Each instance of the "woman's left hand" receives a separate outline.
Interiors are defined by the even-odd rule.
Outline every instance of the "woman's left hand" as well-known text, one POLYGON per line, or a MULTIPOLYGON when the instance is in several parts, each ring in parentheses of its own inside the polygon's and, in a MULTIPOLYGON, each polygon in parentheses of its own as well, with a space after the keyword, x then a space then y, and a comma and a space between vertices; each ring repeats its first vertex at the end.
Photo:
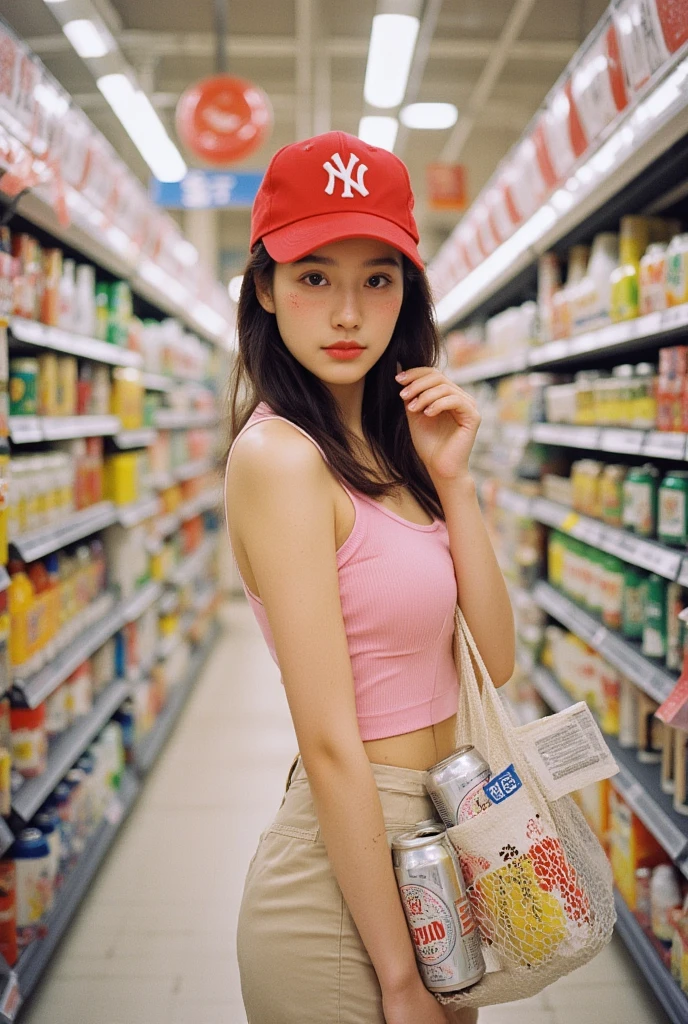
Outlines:
POLYGON ((434 482, 440 480, 451 481, 468 475, 468 462, 480 422, 480 417, 475 400, 436 369, 429 367, 415 367, 396 377, 402 389, 401 396, 404 403, 412 440, 416 451, 434 482))

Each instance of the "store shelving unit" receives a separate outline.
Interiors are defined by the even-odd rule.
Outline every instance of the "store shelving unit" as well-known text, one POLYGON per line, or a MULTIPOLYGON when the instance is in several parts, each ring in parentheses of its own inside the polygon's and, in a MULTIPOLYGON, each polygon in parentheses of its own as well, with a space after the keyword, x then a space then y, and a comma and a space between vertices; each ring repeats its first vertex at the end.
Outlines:
POLYGON ((122 430, 118 429, 113 438, 114 444, 120 449, 127 450, 137 448, 148 447, 155 443, 158 433, 156 429, 151 427, 141 427, 141 428, 122 430))
POLYGON ((191 657, 187 670, 183 679, 175 685, 166 705, 150 733, 137 744, 135 752, 135 763, 139 773, 144 774, 148 772, 155 761, 172 731, 190 694, 194 684, 214 645, 219 634, 219 626, 215 623, 211 628, 208 638, 191 657))
POLYGON ((33 347, 44 348, 111 365, 139 368, 143 365, 143 358, 139 353, 102 341, 41 324, 39 322, 13 316, 9 326, 10 341, 33 347))
POLYGON ((75 868, 70 872, 56 898, 55 904, 46 922, 46 934, 28 947, 17 962, 15 973, 22 999, 26 1000, 32 992, 64 934, 103 860, 111 848, 123 822, 130 812, 141 789, 141 783, 131 770, 125 770, 119 789, 113 797, 100 826, 88 842, 75 868))
POLYGON ((81 717, 56 740, 50 749, 46 771, 34 778, 25 781, 12 796, 12 811, 23 822, 28 822, 65 775, 130 694, 130 684, 123 680, 115 680, 97 697, 90 712, 81 717))
POLYGON ((115 435, 120 429, 120 421, 116 416, 106 415, 94 416, 84 415, 75 416, 49 417, 17 416, 9 418, 9 438, 14 444, 90 437, 115 435))
MULTIPOLYGON (((671 798, 660 789, 656 765, 645 765, 637 760, 633 751, 622 748, 614 738, 607 736, 606 740, 619 766, 619 773, 609 781, 667 852, 681 872, 688 878, 688 831, 685 820, 673 810, 671 798)), ((617 929, 672 1022, 682 1024, 688 1019, 688 998, 682 992, 662 962, 651 940, 645 933, 619 893, 614 891, 617 914, 617 929)), ((556 713, 570 706, 574 702, 550 671, 538 665, 531 676, 534 686, 546 704, 556 713)))
POLYGON ((215 548, 215 540, 211 535, 191 554, 182 559, 170 574, 169 583, 179 587, 186 585, 202 572, 208 560, 215 548))
POLYGON ((539 580, 532 591, 533 598, 540 607, 604 657, 611 664, 631 680, 652 699, 660 703, 668 697, 678 679, 642 655, 639 645, 625 639, 605 626, 545 581, 539 580))
POLYGON ((661 458, 676 461, 686 461, 688 457, 686 446, 687 436, 682 433, 638 430, 623 428, 587 427, 563 424, 539 423, 533 425, 525 431, 525 437, 535 442, 566 447, 617 454, 625 454, 649 458, 661 458))
POLYGON ((33 531, 21 534, 12 540, 11 544, 23 560, 30 562, 87 537, 115 523, 118 517, 117 509, 113 502, 103 501, 72 514, 58 523, 33 531))
POLYGON ((156 495, 139 500, 128 505, 122 505, 117 507, 117 520, 123 527, 132 527, 151 518, 159 513, 160 507, 160 500, 156 495))
POLYGON ((214 427, 219 422, 218 415, 212 412, 210 413, 194 411, 180 411, 173 409, 159 409, 155 414, 155 425, 158 429, 165 430, 214 427))

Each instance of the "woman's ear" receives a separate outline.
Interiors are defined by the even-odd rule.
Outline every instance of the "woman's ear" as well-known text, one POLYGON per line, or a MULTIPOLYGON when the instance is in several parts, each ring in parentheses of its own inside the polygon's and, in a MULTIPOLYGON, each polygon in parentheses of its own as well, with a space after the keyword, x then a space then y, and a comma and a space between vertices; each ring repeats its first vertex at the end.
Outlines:
POLYGON ((255 285, 257 298, 260 304, 265 311, 272 314, 276 312, 271 281, 267 279, 256 279, 255 285))

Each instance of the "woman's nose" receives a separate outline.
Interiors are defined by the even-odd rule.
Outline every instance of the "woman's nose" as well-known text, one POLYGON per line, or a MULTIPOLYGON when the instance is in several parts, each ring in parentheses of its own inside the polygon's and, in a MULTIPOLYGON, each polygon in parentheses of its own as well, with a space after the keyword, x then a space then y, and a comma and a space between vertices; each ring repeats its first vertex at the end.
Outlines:
POLYGON ((355 298, 352 294, 348 294, 342 297, 333 313, 333 320, 335 325, 347 329, 353 329, 360 326, 360 308, 355 298))

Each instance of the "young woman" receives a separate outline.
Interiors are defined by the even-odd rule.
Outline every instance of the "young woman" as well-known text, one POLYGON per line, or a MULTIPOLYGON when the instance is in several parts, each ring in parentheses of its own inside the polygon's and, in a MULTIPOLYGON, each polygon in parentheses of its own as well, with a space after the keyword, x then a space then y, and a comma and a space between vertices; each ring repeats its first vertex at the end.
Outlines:
POLYGON ((439 343, 413 215, 413 197, 406 168, 395 156, 342 133, 331 133, 286 147, 273 157, 253 209, 251 252, 239 303, 239 350, 230 393, 232 441, 226 476, 227 521, 233 552, 246 592, 285 685, 300 752, 289 773, 286 792, 275 819, 262 835, 246 879, 237 935, 242 992, 250 1024, 472 1024, 475 1012, 448 1015, 421 981, 393 872, 389 843, 393 834, 435 814, 422 782, 424 770, 454 751, 458 685, 451 647, 457 597, 495 684, 505 683, 513 669, 515 631, 506 589, 481 517, 467 463, 480 420, 473 400, 436 370, 439 343))

